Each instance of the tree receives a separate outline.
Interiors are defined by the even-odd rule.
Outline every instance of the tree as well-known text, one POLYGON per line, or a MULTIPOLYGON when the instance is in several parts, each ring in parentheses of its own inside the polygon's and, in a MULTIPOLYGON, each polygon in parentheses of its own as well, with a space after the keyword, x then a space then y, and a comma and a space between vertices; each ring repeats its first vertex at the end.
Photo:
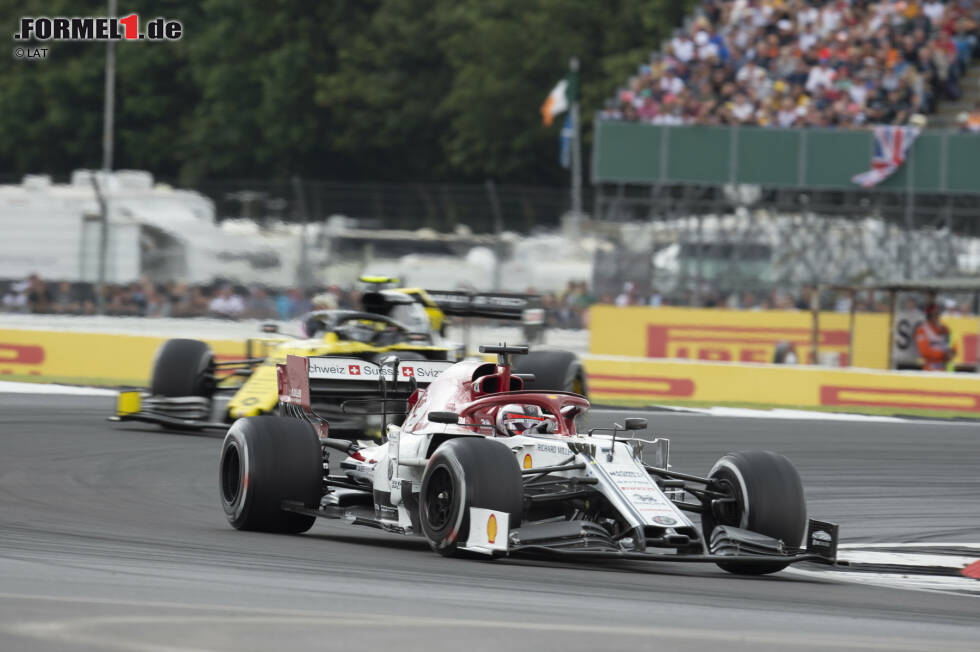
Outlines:
POLYGON ((360 178, 402 180, 444 178, 451 176, 451 169, 443 160, 441 143, 445 129, 445 119, 439 112, 440 101, 451 89, 454 80, 441 49, 445 36, 439 15, 454 3, 450 0, 386 0, 379 5, 362 31, 336 35, 339 45, 336 68, 322 72, 317 79, 317 104, 329 108, 337 122, 329 141, 332 148, 347 155, 356 162, 352 173, 360 178))
MULTIPOLYGON (((259 4, 234 0, 135 0, 122 9, 147 19, 162 16, 183 21, 184 36, 179 42, 118 42, 115 167, 141 168, 191 185, 205 179, 286 179, 295 174, 310 178, 357 180, 497 181, 530 184, 564 184, 566 174, 557 164, 558 127, 542 128, 538 109, 549 89, 565 74, 570 55, 581 60, 581 99, 586 145, 592 116, 682 18, 691 0, 339 0, 315 3, 298 0, 270 0, 259 4)), ((51 52, 46 62, 11 62, 0 69, 0 175, 44 172, 63 175, 78 167, 100 167, 105 47, 102 43, 44 42, 51 52)), ((16 25, 21 16, 100 16, 106 11, 103 0, 28 0, 17 7, 7 2, 0 10, 1 24, 16 25)))
POLYGON ((549 130, 542 127, 538 110, 548 91, 566 74, 570 57, 577 56, 581 63, 581 102, 585 142, 589 142, 592 115, 638 65, 647 59, 658 39, 669 32, 679 3, 663 1, 615 0, 600 3, 588 0, 529 0, 519 3, 502 0, 462 0, 444 18, 452 25, 446 42, 447 58, 454 71, 455 82, 443 105, 451 124, 446 153, 455 171, 474 178, 494 177, 507 180, 560 183, 566 173, 557 165, 560 122, 549 130))

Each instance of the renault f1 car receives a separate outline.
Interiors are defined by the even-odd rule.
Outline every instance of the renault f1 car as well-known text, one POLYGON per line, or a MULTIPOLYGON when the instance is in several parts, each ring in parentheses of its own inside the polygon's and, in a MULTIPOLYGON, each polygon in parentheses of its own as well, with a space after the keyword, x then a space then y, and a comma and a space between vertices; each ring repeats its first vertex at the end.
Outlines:
POLYGON ((528 353, 527 347, 485 346, 480 351, 498 355, 496 364, 479 361, 402 361, 393 356, 378 365, 354 358, 289 357, 277 369, 282 415, 245 418, 233 422, 224 439, 219 464, 220 499, 229 522, 237 529, 302 534, 321 517, 423 538, 440 554, 526 555, 713 563, 733 573, 766 575, 799 561, 834 563, 838 538, 837 525, 807 519, 801 478, 786 457, 768 451, 742 451, 724 455, 704 478, 675 471, 668 464, 669 440, 637 437, 647 424, 640 418, 581 432, 578 423, 591 405, 585 397, 571 392, 530 390, 531 376, 512 372, 511 355, 528 353), (401 425, 387 424, 383 444, 366 446, 332 437, 331 426, 313 407, 318 395, 361 388, 363 398, 347 401, 345 409, 368 409, 372 402, 384 414, 402 403, 408 413, 401 425), (331 473, 330 454, 342 453, 338 474, 331 473))
MULTIPOLYGON (((290 355, 308 357, 339 356, 374 363, 394 353, 403 361, 455 361, 464 357, 463 347, 442 338, 446 316, 526 321, 540 311, 536 296, 499 293, 432 292, 415 288, 385 289, 378 287, 395 279, 366 278, 376 289, 363 293, 361 310, 324 310, 311 313, 303 321, 305 337, 274 335, 247 339, 243 359, 217 361, 208 343, 190 339, 169 339, 157 351, 147 392, 129 391, 120 393, 114 420, 141 421, 179 429, 225 429, 234 418, 277 413, 276 366, 290 355), (213 421, 213 399, 219 391, 232 394, 217 421, 213 421)), ((586 377, 581 363, 572 352, 544 349, 525 359, 522 371, 536 374, 541 389, 586 391, 586 377)), ((339 405, 346 397, 342 392, 321 397, 316 408, 330 419, 334 434, 362 437, 367 429, 378 430, 368 417, 341 412, 339 405)))

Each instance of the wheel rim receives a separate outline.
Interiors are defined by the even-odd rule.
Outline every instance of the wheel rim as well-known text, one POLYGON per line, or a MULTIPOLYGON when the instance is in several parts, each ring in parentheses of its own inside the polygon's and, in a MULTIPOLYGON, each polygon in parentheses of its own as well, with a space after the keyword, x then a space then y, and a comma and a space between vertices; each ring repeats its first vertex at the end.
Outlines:
POLYGON ((427 521, 433 530, 440 531, 448 527, 452 516, 452 510, 454 498, 454 493, 452 479, 446 468, 440 467, 433 472, 429 479, 425 499, 425 508, 427 521))
POLYGON ((718 477, 716 480, 718 488, 728 494, 728 498, 723 503, 719 500, 713 501, 712 506, 712 516, 714 517, 716 525, 739 526, 743 507, 742 500, 740 493, 729 479, 724 477, 718 477))
POLYGON ((221 478, 222 496, 225 502, 230 505, 235 503, 241 493, 242 477, 241 460, 237 446, 229 446, 226 450, 222 461, 221 478))

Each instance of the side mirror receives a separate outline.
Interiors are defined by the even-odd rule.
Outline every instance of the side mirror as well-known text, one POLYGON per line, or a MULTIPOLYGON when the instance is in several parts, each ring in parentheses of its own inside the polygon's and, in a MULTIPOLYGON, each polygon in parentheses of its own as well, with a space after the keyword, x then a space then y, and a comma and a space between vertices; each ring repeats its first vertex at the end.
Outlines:
POLYGON ((648 425, 648 420, 645 418, 626 418, 624 424, 624 429, 628 431, 632 431, 645 430, 648 425))
POLYGON ((389 355, 381 360, 381 366, 395 366, 399 364, 400 360, 397 355, 389 355))
POLYGON ((429 421, 434 423, 449 424, 458 424, 459 416, 456 412, 442 411, 429 412, 428 419, 429 421))
POLYGON ((279 333, 279 325, 275 323, 263 323, 260 328, 261 332, 266 333, 274 334, 275 333, 279 333))

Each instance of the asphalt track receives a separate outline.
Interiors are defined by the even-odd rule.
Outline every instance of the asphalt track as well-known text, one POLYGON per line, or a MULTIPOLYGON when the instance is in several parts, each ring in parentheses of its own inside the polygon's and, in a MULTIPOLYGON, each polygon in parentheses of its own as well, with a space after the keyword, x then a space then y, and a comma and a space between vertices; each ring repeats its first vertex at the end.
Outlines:
MULTIPOLYGON (((980 600, 971 596, 876 587, 787 573, 761 578, 738 578, 711 566, 630 563, 585 565, 516 560, 487 561, 442 559, 420 541, 321 520, 307 535, 290 537, 233 531, 226 523, 217 498, 216 464, 220 438, 166 432, 151 426, 106 423, 112 400, 102 397, 0 395, 0 650, 131 650, 135 651, 335 649, 352 650, 628 650, 781 649, 977 650, 980 644, 980 600)), ((703 474, 724 451, 746 448, 779 449, 797 464, 806 486, 811 515, 840 523, 843 541, 980 541, 980 430, 976 424, 804 422, 650 413, 651 432, 671 435, 672 461, 676 469, 703 474)), ((599 411, 593 416, 605 422, 624 415, 599 411)))

